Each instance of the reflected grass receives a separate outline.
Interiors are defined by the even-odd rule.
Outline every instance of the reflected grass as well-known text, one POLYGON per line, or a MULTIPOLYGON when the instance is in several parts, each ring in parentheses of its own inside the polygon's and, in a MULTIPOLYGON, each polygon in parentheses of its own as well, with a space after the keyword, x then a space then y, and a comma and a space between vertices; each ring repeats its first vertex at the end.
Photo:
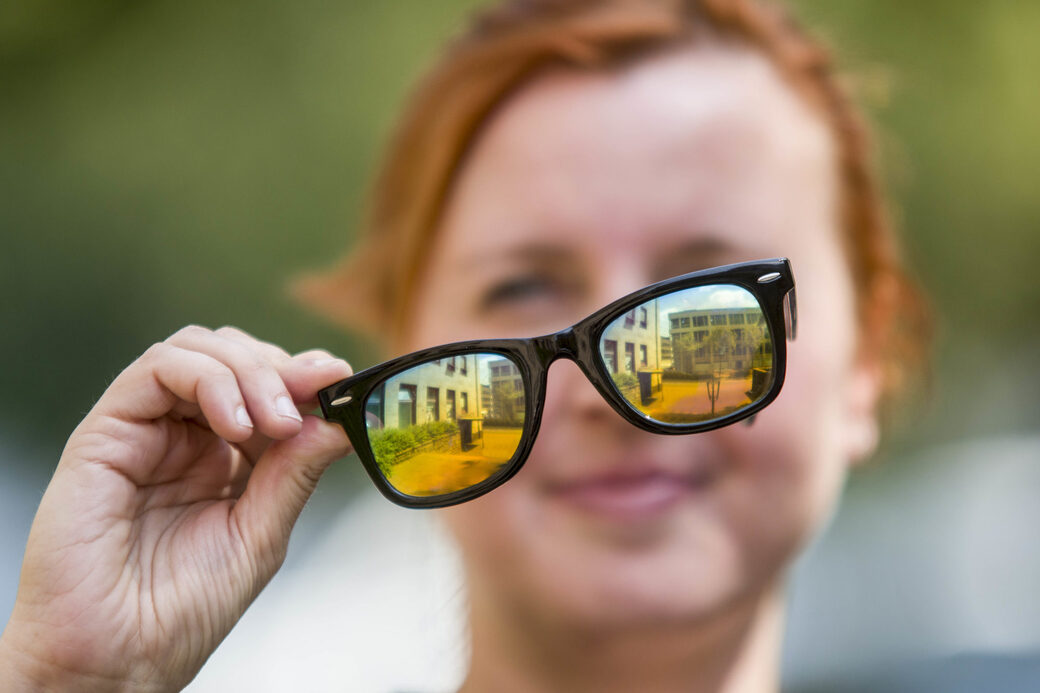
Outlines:
POLYGON ((383 471, 392 486, 400 492, 413 496, 434 496, 450 493, 476 485, 491 477, 511 460, 519 444, 522 432, 521 428, 488 427, 484 430, 481 442, 467 450, 462 450, 457 437, 443 450, 426 449, 404 456, 383 471))

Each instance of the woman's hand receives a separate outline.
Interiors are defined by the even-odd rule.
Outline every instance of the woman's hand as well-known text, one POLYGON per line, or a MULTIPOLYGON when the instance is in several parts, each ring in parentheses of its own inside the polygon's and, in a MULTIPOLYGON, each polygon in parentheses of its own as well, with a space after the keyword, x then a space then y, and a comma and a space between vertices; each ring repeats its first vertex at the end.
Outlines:
POLYGON ((340 426, 299 412, 317 408, 317 390, 351 374, 349 365, 319 350, 293 355, 234 328, 208 329, 190 325, 151 347, 116 378, 70 436, 29 535, 16 605, 0 643, 0 677, 7 686, 18 680, 27 687, 91 689, 178 689, 189 682, 278 568, 284 558, 292 526, 326 466, 349 452, 349 441, 340 426))

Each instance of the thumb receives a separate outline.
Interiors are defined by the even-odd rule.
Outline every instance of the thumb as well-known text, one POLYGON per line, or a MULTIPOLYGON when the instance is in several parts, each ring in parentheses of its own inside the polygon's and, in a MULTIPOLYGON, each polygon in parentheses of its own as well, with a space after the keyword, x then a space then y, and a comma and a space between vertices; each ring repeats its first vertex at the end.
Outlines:
POLYGON ((324 471, 332 462, 347 455, 352 449, 349 439, 341 426, 318 417, 304 416, 301 431, 291 438, 272 442, 259 458, 250 477, 245 490, 233 510, 248 551, 255 556, 273 556, 275 569, 281 564, 293 526, 324 471))

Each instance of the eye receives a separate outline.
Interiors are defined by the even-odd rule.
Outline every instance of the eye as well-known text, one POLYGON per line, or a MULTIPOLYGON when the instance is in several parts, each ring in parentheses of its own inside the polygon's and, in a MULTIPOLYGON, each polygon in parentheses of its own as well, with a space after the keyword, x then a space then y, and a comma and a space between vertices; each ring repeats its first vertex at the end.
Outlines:
POLYGON ((485 291, 480 301, 480 305, 483 310, 492 310, 503 307, 518 306, 535 301, 558 297, 567 292, 567 287, 561 282, 550 277, 539 275, 527 275, 508 278, 493 284, 485 291))

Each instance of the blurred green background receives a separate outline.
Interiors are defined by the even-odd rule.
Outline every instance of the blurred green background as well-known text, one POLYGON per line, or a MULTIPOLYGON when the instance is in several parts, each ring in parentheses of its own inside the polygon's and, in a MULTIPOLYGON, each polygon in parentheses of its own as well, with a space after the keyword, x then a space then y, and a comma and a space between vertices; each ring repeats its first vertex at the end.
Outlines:
MULTIPOLYGON (((372 350, 297 309, 284 298, 283 283, 297 271, 325 264, 351 242, 370 172, 398 107, 415 77, 476 4, 475 0, 396 0, 392 2, 233 2, 89 0, 8 0, 0 11, 0 227, 3 236, 0 368, 2 435, 46 453, 31 464, 53 464, 65 437, 111 378, 151 343, 192 322, 214 327, 230 323, 294 351, 320 345, 363 365, 375 358, 372 350)), ((1040 388, 1037 346, 1040 324, 1040 286, 1034 266, 1039 257, 1040 90, 1035 79, 1040 65, 1040 4, 1013 0, 924 2, 803 0, 795 4, 804 18, 832 41, 882 129, 880 146, 910 259, 936 302, 943 323, 937 358, 938 392, 927 412, 897 434, 893 444, 919 446, 933 441, 1035 428, 1040 388)))
MULTIPOLYGON (((376 358, 373 348, 303 312, 284 297, 286 279, 303 270, 325 265, 350 244, 373 166, 407 88, 478 3, 473 0, 322 1, 8 0, 0 6, 0 378, 0 449, 5 479, 19 478, 41 491, 69 433, 112 378, 151 344, 187 324, 234 325, 292 351, 321 346, 365 367, 376 358)), ((907 2, 900 0, 794 1, 803 18, 830 40, 880 128, 879 149, 910 263, 934 300, 940 322, 934 396, 904 412, 878 461, 852 478, 849 492, 898 485, 910 458, 941 444, 1036 432, 1040 409, 1040 233, 1040 87, 1040 3, 1017 0, 907 2)), ((26 531, 38 494, 31 495, 13 526, 26 531)), ((348 473, 327 483, 349 487, 358 477, 348 473)))

